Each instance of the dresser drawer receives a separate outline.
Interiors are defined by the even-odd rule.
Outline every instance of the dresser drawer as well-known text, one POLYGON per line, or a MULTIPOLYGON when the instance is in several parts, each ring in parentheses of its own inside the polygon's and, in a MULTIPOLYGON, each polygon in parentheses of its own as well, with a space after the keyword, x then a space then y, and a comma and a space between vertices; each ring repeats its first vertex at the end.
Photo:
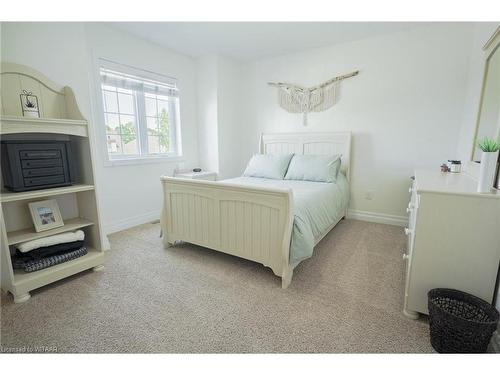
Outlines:
POLYGON ((411 195, 410 198, 407 209, 408 216, 408 226, 404 230, 407 237, 407 244, 406 248, 405 255, 408 259, 412 256, 412 253, 415 241, 416 224, 418 207, 419 203, 419 195, 417 194, 417 190, 416 181, 412 178, 412 183, 409 191, 411 195))
POLYGON ((61 159, 44 159, 40 160, 22 160, 22 168, 25 169, 33 168, 52 167, 58 167, 63 165, 63 160, 61 159))
POLYGON ((45 185, 60 184, 65 182, 65 176, 63 175, 57 175, 55 176, 49 176, 30 178, 26 178, 24 179, 24 183, 25 187, 34 186, 45 185))
POLYGON ((63 167, 48 167, 46 168, 24 169, 23 170, 23 177, 39 177, 44 176, 63 175, 64 171, 63 167))
POLYGON ((20 158, 23 159, 57 159, 61 158, 61 151, 59 150, 22 150, 24 151, 20 151, 20 158))

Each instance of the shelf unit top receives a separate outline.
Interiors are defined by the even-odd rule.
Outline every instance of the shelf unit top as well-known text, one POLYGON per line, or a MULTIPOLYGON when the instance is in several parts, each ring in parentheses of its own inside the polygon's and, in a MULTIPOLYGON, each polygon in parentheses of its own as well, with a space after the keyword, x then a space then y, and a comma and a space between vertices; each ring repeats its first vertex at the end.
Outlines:
POLYGON ((32 228, 28 228, 7 233, 8 245, 14 245, 25 242, 50 236, 57 234, 76 230, 88 226, 93 225, 93 222, 89 220, 81 218, 75 218, 71 219, 64 220, 64 225, 60 227, 45 231, 41 232, 37 232, 32 228))
POLYGON ((41 133, 46 134, 56 134, 71 135, 83 137, 88 137, 88 124, 86 120, 65 119, 53 118, 36 118, 12 116, 4 115, 0 117, 2 135, 11 134, 41 133))
POLYGON ((85 120, 77 103, 74 93, 70 87, 57 84, 40 72, 35 70, 30 67, 24 65, 3 61, 5 62, 1 62, 0 77, 2 90, 0 91, 0 95, 2 103, 0 107, 2 115, 23 118, 23 109, 21 103, 22 99, 20 95, 26 91, 32 96, 36 96, 38 105, 38 110, 39 114, 42 119, 62 119, 63 122, 66 119, 85 120))
POLYGON ((69 186, 61 187, 45 189, 35 190, 23 192, 14 192, 6 191, 2 190, 0 196, 0 203, 26 200, 47 197, 52 196, 79 192, 83 191, 94 190, 94 185, 84 184, 76 184, 69 186))

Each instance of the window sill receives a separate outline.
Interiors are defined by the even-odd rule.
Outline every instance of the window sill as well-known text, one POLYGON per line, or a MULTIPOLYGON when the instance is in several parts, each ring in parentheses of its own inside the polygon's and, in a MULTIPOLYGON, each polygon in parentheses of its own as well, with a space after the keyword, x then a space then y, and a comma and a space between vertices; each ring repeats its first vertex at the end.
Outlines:
POLYGON ((183 162, 186 160, 181 156, 165 156, 161 157, 139 157, 135 158, 113 159, 109 159, 104 162, 104 166, 107 167, 123 166, 132 165, 153 164, 158 163, 174 163, 183 162))

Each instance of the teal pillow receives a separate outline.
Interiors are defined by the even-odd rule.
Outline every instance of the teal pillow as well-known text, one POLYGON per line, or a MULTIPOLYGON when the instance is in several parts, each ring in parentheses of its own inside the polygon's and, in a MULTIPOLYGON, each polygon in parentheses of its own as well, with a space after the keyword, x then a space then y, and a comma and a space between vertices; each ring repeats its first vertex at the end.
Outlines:
POLYGON ((253 177, 257 177, 273 179, 283 179, 293 154, 284 155, 262 154, 255 154, 250 160, 242 176, 253 177))
POLYGON ((288 168, 285 178, 287 180, 302 180, 320 182, 326 182, 331 183, 336 182, 338 173, 341 165, 341 155, 297 155, 296 153, 293 157, 288 168))

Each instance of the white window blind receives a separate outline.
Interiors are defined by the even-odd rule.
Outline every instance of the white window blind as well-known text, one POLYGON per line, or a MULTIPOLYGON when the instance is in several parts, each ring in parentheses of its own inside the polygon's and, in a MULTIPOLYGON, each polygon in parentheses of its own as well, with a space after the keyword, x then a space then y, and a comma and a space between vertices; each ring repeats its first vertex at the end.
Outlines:
POLYGON ((178 141, 180 137, 179 104, 179 92, 176 79, 106 61, 101 61, 100 75, 107 149, 108 155, 110 160, 167 157, 180 155, 180 146, 178 141))
POLYGON ((139 92, 140 91, 151 94, 163 95, 173 97, 178 97, 178 91, 176 83, 169 84, 138 77, 128 74, 119 72, 104 68, 101 68, 101 80, 104 85, 112 86, 139 92))

